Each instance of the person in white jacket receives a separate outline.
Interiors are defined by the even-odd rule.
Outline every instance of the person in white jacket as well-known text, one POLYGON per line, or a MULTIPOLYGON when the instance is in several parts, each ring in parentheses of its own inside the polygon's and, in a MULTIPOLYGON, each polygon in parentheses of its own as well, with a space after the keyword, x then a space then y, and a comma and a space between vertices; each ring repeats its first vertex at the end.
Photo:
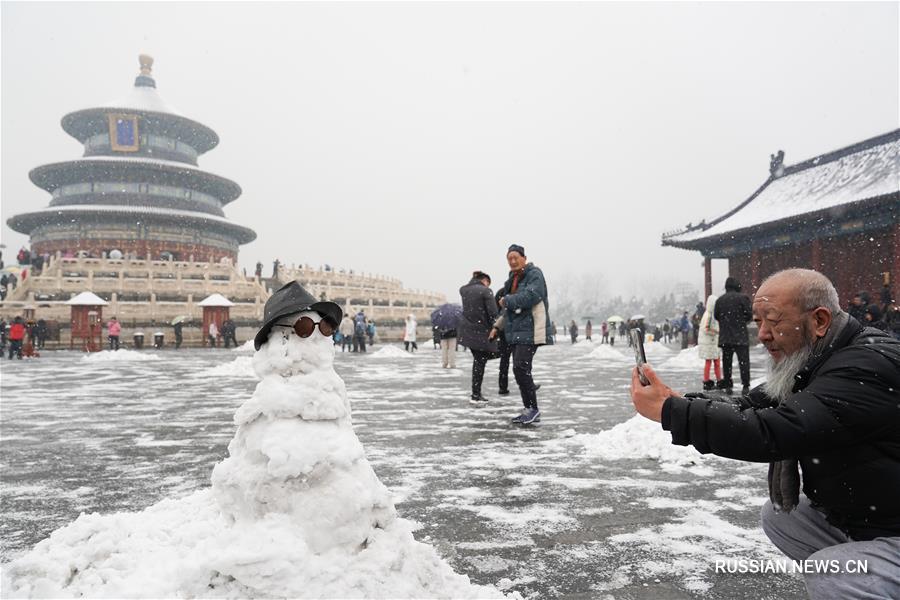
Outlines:
POLYGON ((344 314, 344 315, 339 327, 339 331, 341 335, 341 351, 343 352, 352 347, 352 340, 355 329, 355 324, 349 314, 344 314))
POLYGON ((210 347, 216 347, 217 338, 219 334, 218 328, 215 321, 210 321, 208 328, 208 338, 210 347))
POLYGON ((414 314, 409 314, 406 320, 405 329, 403 340, 406 351, 415 351, 418 349, 416 340, 417 334, 417 322, 414 314))
POLYGON ((707 300, 705 310, 700 322, 698 334, 698 356, 705 361, 703 379, 703 390, 713 390, 722 377, 721 370, 721 350, 718 345, 719 337, 719 324, 714 315, 715 305, 717 299, 716 295, 710 295, 707 300), (716 382, 710 381, 710 368, 714 364, 716 382))

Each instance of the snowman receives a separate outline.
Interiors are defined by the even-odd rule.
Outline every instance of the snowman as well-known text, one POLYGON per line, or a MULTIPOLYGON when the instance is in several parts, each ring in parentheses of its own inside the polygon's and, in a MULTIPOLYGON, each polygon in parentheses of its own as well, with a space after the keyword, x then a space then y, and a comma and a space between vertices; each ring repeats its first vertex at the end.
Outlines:
POLYGON ((236 433, 228 448, 229 456, 213 468, 212 486, 180 499, 166 499, 138 513, 82 515, 3 569, 1 597, 386 598, 503 598, 496 587, 473 585, 467 576, 455 573, 432 547, 414 540, 411 523, 398 516, 387 489, 377 478, 354 431, 344 383, 333 369, 334 347, 331 336, 343 316, 338 304, 318 301, 294 281, 277 290, 265 304, 264 323, 255 338, 254 368, 261 379, 252 396, 235 412, 236 433))
POLYGON ((254 368, 261 379, 251 399, 239 408, 235 416, 237 432, 229 447, 229 457, 215 467, 212 476, 213 492, 224 517, 239 527, 278 521, 301 538, 312 553, 321 554, 338 548, 357 553, 369 544, 373 531, 386 528, 397 516, 388 492, 375 475, 352 428, 345 385, 333 368, 334 350, 332 336, 342 318, 342 309, 334 302, 318 301, 295 281, 277 290, 265 305, 264 324, 255 337, 254 368))

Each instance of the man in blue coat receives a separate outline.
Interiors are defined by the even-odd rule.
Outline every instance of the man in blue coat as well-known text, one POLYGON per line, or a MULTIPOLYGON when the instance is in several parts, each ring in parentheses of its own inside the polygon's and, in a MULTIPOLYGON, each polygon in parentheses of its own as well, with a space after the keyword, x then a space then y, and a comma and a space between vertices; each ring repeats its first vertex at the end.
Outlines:
POLYGON ((508 248, 507 259, 510 269, 509 277, 504 286, 505 295, 500 299, 501 314, 490 332, 490 339, 494 339, 501 330, 512 350, 514 376, 519 387, 524 407, 523 413, 511 419, 513 423, 529 424, 541 420, 537 402, 537 388, 531 374, 533 358, 539 346, 552 343, 547 289, 542 271, 532 263, 527 263, 524 247, 514 244, 508 248))

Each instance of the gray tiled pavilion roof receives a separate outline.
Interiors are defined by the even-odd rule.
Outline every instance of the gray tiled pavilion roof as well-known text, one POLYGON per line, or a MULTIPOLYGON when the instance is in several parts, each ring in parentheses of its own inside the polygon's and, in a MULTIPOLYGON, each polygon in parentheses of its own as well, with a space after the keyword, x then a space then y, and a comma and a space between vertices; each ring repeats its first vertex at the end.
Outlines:
POLYGON ((893 131, 785 168, 782 177, 770 177, 752 196, 730 211, 706 223, 663 235, 662 244, 687 248, 698 248, 721 240, 725 242, 751 232, 755 227, 775 223, 892 195, 900 197, 900 128, 893 131))

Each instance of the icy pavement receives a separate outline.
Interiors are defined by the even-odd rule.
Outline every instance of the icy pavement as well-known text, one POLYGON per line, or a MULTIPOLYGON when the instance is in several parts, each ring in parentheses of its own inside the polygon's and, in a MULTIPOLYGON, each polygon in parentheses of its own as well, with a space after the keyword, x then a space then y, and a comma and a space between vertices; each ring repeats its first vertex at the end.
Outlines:
MULTIPOLYGON (((534 364, 544 422, 528 430, 507 424, 520 407, 517 396, 496 396, 496 361, 490 361, 484 389, 492 402, 485 408, 468 405, 470 355, 457 354, 458 370, 441 370, 439 353, 425 347, 414 357, 377 346, 368 355, 338 354, 335 368, 345 381, 352 404, 354 426, 381 481, 391 488, 401 516, 421 524, 416 537, 433 544, 458 572, 466 573, 476 582, 521 592, 525 597, 704 598, 804 598, 802 582, 794 576, 714 574, 715 558, 779 558, 758 527, 757 513, 765 498, 765 466, 722 460, 668 444, 666 434, 646 420, 635 419, 628 395, 630 361, 627 348, 567 343, 539 350, 534 364)), ((49 352, 37 360, 0 363, 0 438, 2 559, 10 560, 83 512, 132 511, 209 486, 211 467, 226 456, 226 446, 234 434, 233 413, 257 385, 248 355, 224 350, 149 351, 112 360, 66 352, 49 352)), ((674 389, 697 389, 700 370, 691 354, 652 344, 647 357, 674 389)), ((762 365, 762 352, 750 353, 755 366, 762 365)))

